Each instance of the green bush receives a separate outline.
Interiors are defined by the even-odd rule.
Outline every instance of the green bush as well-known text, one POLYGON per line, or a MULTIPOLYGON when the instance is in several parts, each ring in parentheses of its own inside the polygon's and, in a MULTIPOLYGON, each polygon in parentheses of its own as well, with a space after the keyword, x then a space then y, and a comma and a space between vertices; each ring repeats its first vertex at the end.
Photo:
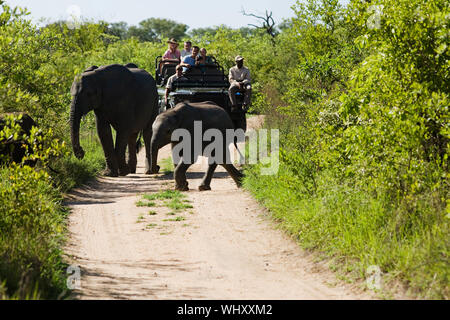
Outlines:
POLYGON ((46 131, 33 127, 29 136, 24 135, 20 136, 21 129, 15 121, 18 116, 7 116, 5 126, 0 133, 0 141, 5 137, 13 137, 28 144, 26 153, 21 163, 15 163, 8 159, 4 159, 9 167, 4 166, 0 167, 0 281, 4 297, 22 298, 57 298, 65 287, 62 271, 63 262, 60 248, 63 242, 65 227, 64 219, 66 212, 61 203, 62 199, 61 193, 54 185, 52 177, 45 171, 52 159, 60 157, 65 151, 65 144, 55 139, 51 129, 46 131), (37 160, 37 168, 32 168, 24 164, 28 160, 37 160))
POLYGON ((14 165, 8 168, 0 167, 0 279, 0 283, 5 281, 7 295, 19 298, 56 298, 65 287, 61 251, 65 230, 64 220, 66 212, 61 204, 61 195, 53 186, 49 175, 41 170, 37 171, 27 166, 14 165))
MULTIPOLYGON (((417 194, 438 192, 445 196, 446 176, 448 169, 449 122, 448 113, 449 98, 448 71, 448 51, 445 46, 448 42, 447 17, 450 12, 446 1, 417 1, 399 1, 394 4, 380 0, 376 3, 383 8, 380 27, 369 31, 355 40, 363 44, 364 48, 371 53, 359 67, 354 70, 349 86, 349 92, 341 97, 342 104, 340 114, 347 126, 343 132, 343 148, 350 150, 347 155, 353 158, 350 169, 354 174, 361 175, 360 180, 372 179, 372 186, 377 189, 394 190, 393 196, 399 198, 417 194)), ((366 15, 362 13, 360 24, 364 23, 366 15)))
POLYGON ((51 168, 58 172, 53 174, 54 184, 61 192, 67 192, 73 188, 81 185, 85 182, 94 177, 102 170, 105 168, 105 160, 103 150, 96 136, 94 140, 87 138, 81 138, 81 143, 86 153, 83 160, 79 160, 72 154, 69 156, 59 159, 54 163, 54 167, 51 168))
POLYGON ((267 127, 280 129, 280 172, 276 177, 258 176, 259 166, 248 169, 245 185, 306 248, 314 248, 341 262, 358 277, 364 278, 366 267, 378 264, 386 280, 400 280, 409 285, 413 295, 428 298, 448 298, 448 214, 449 203, 448 164, 449 129, 448 103, 448 4, 442 0, 432 0, 351 2, 347 8, 341 8, 335 0, 310 0, 293 6, 296 15, 284 36, 293 38, 298 53, 295 66, 289 73, 285 91, 279 91, 285 104, 274 104, 258 96, 256 101, 264 110, 268 110, 267 127), (367 23, 377 18, 379 23, 367 23))

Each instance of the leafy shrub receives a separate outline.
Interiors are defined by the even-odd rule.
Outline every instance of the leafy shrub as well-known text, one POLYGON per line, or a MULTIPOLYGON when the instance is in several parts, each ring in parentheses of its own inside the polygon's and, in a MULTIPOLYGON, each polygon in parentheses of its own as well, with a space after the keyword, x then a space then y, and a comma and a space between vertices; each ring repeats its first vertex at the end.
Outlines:
POLYGON ((14 165, 8 168, 0 168, 0 194, 0 282, 4 280, 7 288, 6 294, 24 298, 38 288, 38 296, 33 298, 56 298, 64 287, 64 278, 62 274, 62 267, 61 248, 64 232, 64 221, 65 211, 61 204, 61 195, 52 185, 50 177, 46 172, 41 170, 37 171, 27 166, 14 165))
MULTIPOLYGON (((432 0, 351 2, 347 8, 341 8, 336 0, 310 0, 294 5, 296 16, 285 35, 297 40, 294 45, 298 53, 295 66, 289 73, 286 90, 280 91, 284 105, 273 105, 266 122, 269 127, 280 128, 280 171, 276 177, 257 176, 258 166, 248 169, 246 185, 302 243, 305 247, 317 249, 344 263, 347 269, 357 270, 356 277, 364 277, 366 267, 374 264, 379 266, 387 279, 401 279, 420 297, 448 298, 448 269, 445 265, 449 253, 448 232, 448 148, 449 144, 448 97, 448 4, 442 0, 432 0), (374 13, 373 6, 381 10, 379 25, 375 28, 367 22, 374 13)), ((258 101, 267 111, 267 101, 258 97, 258 101)))
POLYGON ((15 116, 7 116, 5 127, 0 132, 0 136, 11 136, 15 139, 22 139, 27 145, 27 151, 21 163, 10 163, 8 167, 0 167, 0 282, 5 281, 6 289, 3 295, 21 298, 56 298, 65 287, 62 274, 62 266, 61 249, 64 233, 64 223, 65 211, 61 204, 62 198, 59 190, 54 187, 51 176, 42 168, 47 167, 52 158, 59 157, 64 153, 65 148, 64 144, 55 139, 51 129, 43 131, 33 126, 29 136, 19 137, 20 128, 15 120, 15 116), (37 169, 24 165, 27 160, 39 160, 37 169))

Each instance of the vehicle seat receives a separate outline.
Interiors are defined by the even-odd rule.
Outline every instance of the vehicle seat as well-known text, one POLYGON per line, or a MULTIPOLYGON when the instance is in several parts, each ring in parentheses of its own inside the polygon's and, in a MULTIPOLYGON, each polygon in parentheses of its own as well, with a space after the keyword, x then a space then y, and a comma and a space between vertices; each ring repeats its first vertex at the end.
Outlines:
POLYGON ((203 75, 201 69, 197 67, 191 67, 184 73, 185 77, 192 81, 199 81, 199 82, 203 81, 203 75))
POLYGON ((208 65, 204 67, 205 81, 210 82, 219 82, 224 81, 224 77, 223 73, 219 70, 217 68, 215 65, 208 65))
POLYGON ((162 65, 161 73, 162 81, 162 85, 165 85, 167 82, 168 78, 176 73, 176 68, 177 64, 170 63, 166 63, 162 65))

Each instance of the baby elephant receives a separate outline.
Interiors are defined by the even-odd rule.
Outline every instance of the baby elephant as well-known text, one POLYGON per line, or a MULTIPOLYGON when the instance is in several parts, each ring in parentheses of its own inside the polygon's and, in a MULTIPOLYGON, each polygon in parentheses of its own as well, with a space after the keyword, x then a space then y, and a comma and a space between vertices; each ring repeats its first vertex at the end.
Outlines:
POLYGON ((214 172, 218 164, 223 166, 239 187, 241 185, 242 173, 235 168, 231 162, 228 150, 229 144, 234 142, 234 128, 232 120, 226 111, 213 102, 208 101, 196 103, 179 103, 173 108, 157 116, 152 127, 153 135, 151 141, 151 173, 156 173, 160 170, 157 161, 158 150, 171 142, 176 166, 174 173, 176 190, 185 191, 189 190, 186 178, 186 170, 197 161, 199 155, 208 156, 208 169, 199 187, 199 191, 211 190, 210 183, 214 172), (227 139, 227 135, 232 135, 233 139, 227 139))

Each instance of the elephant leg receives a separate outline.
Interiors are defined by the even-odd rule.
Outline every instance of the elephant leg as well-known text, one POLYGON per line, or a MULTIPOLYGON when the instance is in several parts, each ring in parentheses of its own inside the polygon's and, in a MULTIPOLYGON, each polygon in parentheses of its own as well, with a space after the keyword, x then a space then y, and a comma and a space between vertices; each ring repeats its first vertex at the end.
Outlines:
POLYGON ((110 125, 103 117, 100 113, 96 113, 96 117, 97 131, 100 141, 102 145, 105 157, 106 163, 106 169, 102 174, 106 176, 117 177, 118 175, 118 164, 114 149, 112 134, 110 125))
POLYGON ((137 133, 131 135, 128 140, 128 157, 127 161, 130 172, 131 173, 136 173, 137 160, 136 153, 136 148, 137 138, 139 133, 137 133))
POLYGON ((128 141, 130 134, 126 131, 117 131, 116 134, 115 155, 116 153, 118 163, 119 171, 119 175, 121 176, 125 176, 130 173, 130 169, 128 165, 125 160, 125 154, 128 141))
POLYGON ((215 163, 209 165, 204 177, 200 186, 198 187, 199 191, 202 191, 211 190, 210 184, 213 176, 213 174, 217 166, 217 164, 215 163))
POLYGON ((240 187, 242 183, 241 181, 244 175, 231 164, 221 164, 230 175, 235 182, 238 187, 240 187))
POLYGON ((183 163, 183 161, 180 161, 180 162, 177 166, 174 171, 175 183, 175 189, 181 191, 187 191, 189 190, 188 185, 188 183, 186 179, 186 173, 187 169, 192 165, 183 163))

